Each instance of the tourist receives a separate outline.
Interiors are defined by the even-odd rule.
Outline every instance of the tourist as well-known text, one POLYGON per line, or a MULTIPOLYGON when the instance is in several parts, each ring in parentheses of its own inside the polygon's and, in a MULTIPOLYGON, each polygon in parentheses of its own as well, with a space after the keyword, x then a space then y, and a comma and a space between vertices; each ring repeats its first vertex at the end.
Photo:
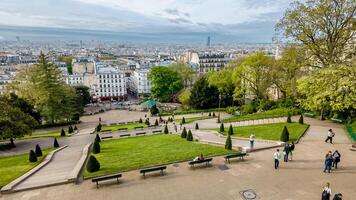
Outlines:
POLYGON ((326 154, 324 164, 325 165, 324 170, 324 174, 327 170, 328 172, 329 173, 330 173, 333 162, 333 159, 332 152, 330 151, 326 154))
POLYGON ((333 154, 332 156, 333 158, 333 162, 332 167, 336 167, 334 168, 337 169, 337 166, 340 161, 341 155, 338 151, 337 149, 333 154))
POLYGON ((174 122, 173 125, 174 123, 174 129, 177 134, 178 130, 177 132, 177 126, 174 122))
POLYGON ((101 117, 99 117, 99 122, 101 122, 101 117))
POLYGON ((331 145, 332 144, 333 136, 334 138, 335 134, 332 130, 333 129, 329 129, 327 137, 325 141, 325 142, 330 141, 331 145))
POLYGON ((279 152, 279 150, 278 148, 274 154, 274 158, 275 168, 276 170, 279 166, 279 163, 281 156, 279 152))
POLYGON ((252 133, 251 132, 250 139, 250 147, 251 149, 254 148, 254 143, 255 135, 252 133))
POLYGON ((180 124, 180 130, 182 130, 182 121, 180 124))
POLYGON ((342 200, 342 196, 343 197, 341 193, 339 193, 335 194, 335 196, 333 198, 333 200, 342 200))
POLYGON ((202 153, 201 153, 200 157, 197 159, 201 161, 205 159, 202 153))
POLYGON ((284 162, 288 162, 288 158, 290 150, 290 148, 289 144, 286 143, 283 150, 284 156, 284 162))
POLYGON ((293 141, 292 142, 289 149, 290 156, 290 160, 292 160, 293 156, 293 152, 295 148, 295 145, 293 141))
POLYGON ((330 200, 331 194, 330 184, 331 183, 327 182, 325 187, 323 189, 322 194, 322 198, 320 199, 325 200, 330 200))

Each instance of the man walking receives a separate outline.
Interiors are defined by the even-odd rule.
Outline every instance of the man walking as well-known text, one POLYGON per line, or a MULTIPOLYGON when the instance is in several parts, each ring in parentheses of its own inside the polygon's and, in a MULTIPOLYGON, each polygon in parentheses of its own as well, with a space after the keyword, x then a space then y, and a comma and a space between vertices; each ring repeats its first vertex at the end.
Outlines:
POLYGON ((274 158, 275 168, 276 170, 279 166, 279 163, 281 156, 279 152, 279 150, 278 148, 274 154, 274 158))
POLYGON ((332 144, 332 140, 335 135, 335 133, 331 130, 333 129, 329 129, 327 137, 325 141, 325 142, 330 141, 331 145, 332 144))
POLYGON ((254 143, 255 135, 252 133, 251 132, 250 139, 250 148, 253 149, 254 147, 254 143))
POLYGON ((284 162, 288 162, 289 152, 290 154, 290 148, 289 144, 285 144, 284 151, 283 149, 284 155, 284 162))

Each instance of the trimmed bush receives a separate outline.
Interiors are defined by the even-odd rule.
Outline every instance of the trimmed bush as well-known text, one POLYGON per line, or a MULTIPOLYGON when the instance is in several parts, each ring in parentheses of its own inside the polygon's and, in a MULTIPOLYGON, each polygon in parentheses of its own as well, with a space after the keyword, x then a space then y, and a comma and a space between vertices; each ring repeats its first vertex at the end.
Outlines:
POLYGON ((224 129, 224 125, 225 124, 221 123, 220 128, 220 132, 224 132, 225 130, 224 129))
POLYGON ((232 142, 231 137, 229 134, 228 137, 226 139, 225 145, 225 149, 230 150, 232 149, 232 142))
POLYGON ((67 136, 66 135, 66 134, 64 130, 65 129, 61 129, 61 137, 67 136))
POLYGON ((169 132, 168 127, 169 126, 165 125, 164 132, 164 134, 168 134, 169 132))
POLYGON ((30 150, 29 155, 29 162, 37 162, 38 161, 37 158, 36 153, 32 150, 30 150))
POLYGON ((280 140, 284 142, 288 142, 289 140, 289 132, 286 126, 284 126, 284 128, 282 132, 280 140))
POLYGON ((86 168, 88 172, 92 173, 93 172, 99 171, 100 167, 100 163, 98 161, 95 156, 91 155, 89 158, 86 168))
POLYGON ((101 139, 99 135, 97 134, 96 133, 95 141, 100 142, 101 142, 101 139))
POLYGON ((187 136, 187 132, 185 127, 184 126, 181 136, 181 138, 186 138, 187 136))
POLYGON ((147 118, 145 122, 145 123, 148 127, 150 125, 149 118, 147 118))
POLYGON ((304 123, 303 115, 301 115, 298 121, 300 125, 301 124, 305 124, 304 123))
POLYGON ((185 124, 186 123, 185 118, 184 116, 182 119, 182 124, 185 124))
POLYGON ((43 155, 42 152, 42 151, 39 145, 37 144, 35 148, 35 153, 37 157, 39 157, 43 155))
POLYGON ((159 124, 159 123, 157 119, 155 120, 155 124, 153 125, 158 126, 159 124))
POLYGON ((56 138, 54 138, 54 145, 53 143, 54 148, 58 148, 59 146, 59 144, 56 138))
POLYGON ((75 126, 77 125, 74 126, 74 131, 78 130, 79 129, 75 126))
POLYGON ((198 130, 199 128, 199 126, 197 122, 195 125, 195 130, 198 130))
POLYGON ((152 116, 159 114, 159 111, 156 105, 155 105, 150 108, 150 112, 152 116))
POLYGON ((212 115, 214 117, 216 117, 216 115, 214 111, 212 115))
POLYGON ((10 140, 10 147, 16 147, 16 144, 15 146, 14 141, 12 137, 10 140))
POLYGON ((68 128, 68 133, 70 133, 70 134, 74 132, 73 127, 70 125, 68 128))
POLYGON ((189 130, 187 136, 186 140, 187 138, 187 141, 193 141, 193 136, 191 130, 189 130))
POLYGON ((143 123, 143 121, 141 117, 139 120, 139 123, 143 123))
POLYGON ((228 130, 228 135, 233 135, 234 133, 233 132, 233 128, 231 123, 228 130))
POLYGON ((96 132, 100 132, 102 128, 102 127, 101 123, 99 123, 96 128, 96 132))
POLYGON ((287 123, 292 123, 291 116, 292 115, 288 115, 287 119, 287 123))
POLYGON ((99 141, 97 140, 95 140, 93 147, 93 153, 96 154, 100 153, 101 150, 99 141))
POLYGON ((211 112, 209 112, 208 116, 211 117, 211 112))

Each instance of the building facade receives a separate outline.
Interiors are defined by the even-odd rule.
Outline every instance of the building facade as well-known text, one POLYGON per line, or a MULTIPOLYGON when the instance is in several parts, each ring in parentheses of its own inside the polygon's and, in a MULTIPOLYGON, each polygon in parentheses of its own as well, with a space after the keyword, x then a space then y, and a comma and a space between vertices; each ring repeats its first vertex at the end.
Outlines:
POLYGON ((151 93, 150 88, 151 90, 151 84, 149 80, 148 79, 149 69, 140 69, 131 73, 131 75, 129 79, 129 89, 132 94, 138 96, 146 96, 150 94, 151 93))

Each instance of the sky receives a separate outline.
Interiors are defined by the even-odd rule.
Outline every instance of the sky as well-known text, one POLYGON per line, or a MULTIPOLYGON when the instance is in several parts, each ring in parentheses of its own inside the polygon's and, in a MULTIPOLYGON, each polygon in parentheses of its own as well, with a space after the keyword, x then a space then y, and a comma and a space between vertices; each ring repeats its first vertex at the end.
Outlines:
POLYGON ((0 0, 0 25, 11 26, 38 27, 44 27, 78 29, 95 30, 105 31, 155 34, 168 33, 180 34, 195 33, 216 33, 226 35, 230 37, 235 37, 243 36, 248 38, 254 38, 259 41, 271 40, 274 32, 274 24, 282 17, 285 10, 291 2, 291 0, 0 0))

